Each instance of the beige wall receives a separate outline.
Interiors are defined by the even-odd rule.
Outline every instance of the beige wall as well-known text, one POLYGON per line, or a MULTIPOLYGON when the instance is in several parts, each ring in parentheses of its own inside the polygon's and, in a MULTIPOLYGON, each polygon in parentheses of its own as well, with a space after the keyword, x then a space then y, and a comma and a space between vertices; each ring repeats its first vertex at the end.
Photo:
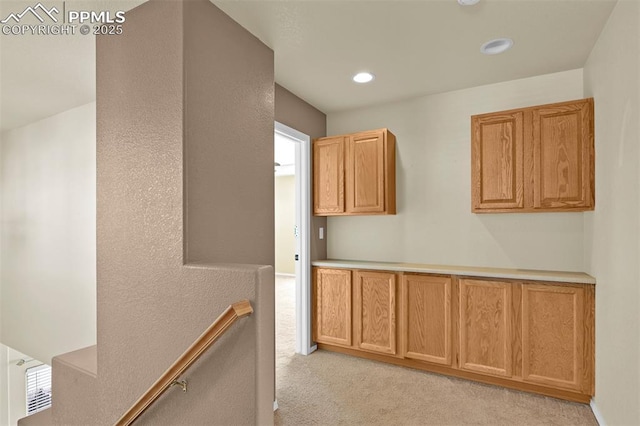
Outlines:
POLYGON ((96 343, 96 307, 95 172, 95 104, 91 103, 3 134, 0 152, 0 197, 2 201, 2 231, 0 261, 2 265, 0 310, 2 314, 2 343, 35 358, 49 362, 54 355, 96 343))
POLYGON ((470 116, 474 114, 582 98, 582 69, 417 98, 412 100, 328 115, 328 135, 387 127, 397 136, 397 216, 366 216, 329 218, 328 253, 330 258, 451 264, 456 265, 530 268, 583 271, 583 213, 523 214, 471 214, 470 207, 470 116))
POLYGON ((640 128, 640 7, 637 1, 619 0, 584 68, 584 94, 595 97, 596 189, 596 210, 585 215, 585 255, 586 271, 596 277, 596 388, 595 405, 606 425, 640 425, 640 281, 640 128))
POLYGON ((0 426, 10 426, 10 414, 9 401, 8 401, 10 393, 8 376, 9 364, 9 359, 8 354, 9 348, 4 345, 0 344, 0 426))
POLYGON ((295 262, 294 258, 296 251, 296 241, 294 233, 295 223, 295 176, 275 176, 275 268, 276 273, 295 274, 295 262))

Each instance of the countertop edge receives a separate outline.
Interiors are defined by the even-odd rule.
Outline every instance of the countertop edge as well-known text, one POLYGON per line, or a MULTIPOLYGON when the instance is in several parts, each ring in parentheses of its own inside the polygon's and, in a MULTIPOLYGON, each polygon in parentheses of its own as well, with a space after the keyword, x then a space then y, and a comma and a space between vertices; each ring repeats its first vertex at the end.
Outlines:
POLYGON ((327 259, 312 261, 312 266, 335 268, 344 268, 378 270, 398 272, 420 273, 450 275, 490 278, 516 279, 520 280, 583 284, 596 285, 595 278, 585 273, 579 272, 550 271, 540 270, 476 267, 403 263, 348 260, 327 259))

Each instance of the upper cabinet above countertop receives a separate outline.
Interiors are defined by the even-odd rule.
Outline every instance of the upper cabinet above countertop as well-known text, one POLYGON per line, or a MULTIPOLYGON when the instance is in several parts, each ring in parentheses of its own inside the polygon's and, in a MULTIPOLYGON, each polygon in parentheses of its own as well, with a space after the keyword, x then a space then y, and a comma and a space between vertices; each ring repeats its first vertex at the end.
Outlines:
POLYGON ((594 209, 594 109, 593 98, 471 116, 472 208, 473 213, 586 211, 594 209))
POLYGON ((396 214, 395 185, 395 137, 387 128, 351 134, 327 137, 314 140, 313 147, 313 169, 314 215, 322 216, 351 215, 396 214))

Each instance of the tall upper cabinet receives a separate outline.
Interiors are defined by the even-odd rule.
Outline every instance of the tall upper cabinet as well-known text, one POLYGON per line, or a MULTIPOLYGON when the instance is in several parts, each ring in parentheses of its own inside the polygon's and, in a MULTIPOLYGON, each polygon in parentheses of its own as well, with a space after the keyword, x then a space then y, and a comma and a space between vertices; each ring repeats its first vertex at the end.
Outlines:
POLYGON ((471 120, 472 128, 472 209, 473 213, 520 212, 584 211, 594 209, 594 147, 593 98, 472 116, 471 120))
POLYGON ((345 187, 344 180, 345 137, 341 136, 323 138, 314 141, 313 146, 314 175, 313 179, 314 191, 314 215, 324 215, 343 214, 345 211, 345 187))
POLYGON ((344 215, 396 214, 395 184, 395 136, 387 129, 376 130, 316 139, 313 145, 314 178, 314 214, 319 216, 344 215))

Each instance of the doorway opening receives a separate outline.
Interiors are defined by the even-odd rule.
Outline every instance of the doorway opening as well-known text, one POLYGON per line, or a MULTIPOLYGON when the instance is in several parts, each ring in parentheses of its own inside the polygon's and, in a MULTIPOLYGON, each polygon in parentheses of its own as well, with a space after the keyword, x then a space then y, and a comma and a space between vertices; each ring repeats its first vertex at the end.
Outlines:
POLYGON ((311 188, 310 163, 311 141, 309 136, 276 121, 274 139, 275 199, 276 263, 276 281, 281 283, 283 279, 294 289, 291 302, 295 304, 295 353, 308 355, 317 349, 311 339, 311 296, 310 255, 311 225, 310 196, 311 188))

